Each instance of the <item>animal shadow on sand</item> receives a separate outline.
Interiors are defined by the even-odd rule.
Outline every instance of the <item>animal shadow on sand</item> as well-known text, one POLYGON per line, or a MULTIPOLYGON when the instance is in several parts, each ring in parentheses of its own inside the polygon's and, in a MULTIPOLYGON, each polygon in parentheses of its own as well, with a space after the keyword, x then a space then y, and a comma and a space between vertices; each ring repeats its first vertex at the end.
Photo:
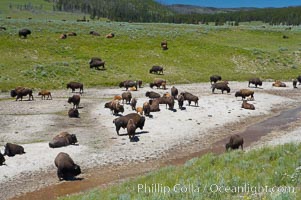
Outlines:
POLYGON ((72 177, 67 177, 63 180, 66 181, 80 181, 84 180, 84 178, 72 177))

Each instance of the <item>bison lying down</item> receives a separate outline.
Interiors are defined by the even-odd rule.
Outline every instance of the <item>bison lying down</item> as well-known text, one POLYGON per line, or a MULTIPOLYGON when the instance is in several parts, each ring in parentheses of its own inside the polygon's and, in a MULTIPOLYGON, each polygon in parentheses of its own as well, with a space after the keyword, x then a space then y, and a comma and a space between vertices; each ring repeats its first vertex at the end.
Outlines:
POLYGON ((117 134, 119 135, 119 131, 121 127, 125 129, 127 126, 129 120, 132 119, 134 122, 137 128, 143 129, 145 122, 145 117, 140 115, 136 113, 131 113, 124 116, 119 117, 113 120, 113 122, 115 125, 117 134))
POLYGON ((71 145, 77 143, 77 138, 75 134, 70 134, 67 132, 63 132, 59 134, 54 137, 50 143, 49 141, 49 147, 51 148, 55 148, 71 145))
POLYGON ((25 152, 23 147, 19 145, 10 143, 6 143, 5 148, 4 155, 6 155, 10 157, 12 157, 18 154, 24 154, 25 152))
POLYGON ((54 163, 57 168, 57 175, 60 181, 63 180, 67 180, 72 179, 76 176, 80 174, 81 172, 80 166, 79 166, 76 164, 74 162, 68 154, 61 152, 56 156, 54 163))

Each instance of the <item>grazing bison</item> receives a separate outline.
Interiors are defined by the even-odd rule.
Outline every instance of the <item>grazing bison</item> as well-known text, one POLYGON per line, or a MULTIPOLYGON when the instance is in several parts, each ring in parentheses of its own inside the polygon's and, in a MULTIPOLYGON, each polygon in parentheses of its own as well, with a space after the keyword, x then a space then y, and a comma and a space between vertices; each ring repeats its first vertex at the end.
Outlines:
POLYGON ((150 82, 150 86, 152 89, 155 85, 157 88, 157 89, 161 87, 161 85, 164 90, 166 89, 166 80, 160 79, 155 79, 151 84, 150 82))
POLYGON ((67 89, 70 89, 68 88, 72 89, 72 93, 75 92, 75 89, 80 89, 79 93, 82 94, 83 92, 83 84, 78 82, 69 82, 67 85, 67 89))
POLYGON ((108 108, 111 110, 112 114, 117 115, 118 115, 119 112, 123 113, 124 112, 124 108, 122 104, 121 106, 118 100, 115 100, 105 103, 105 106, 103 107, 108 108))
POLYGON ((125 129, 127 126, 129 120, 132 119, 134 122, 137 128, 140 128, 142 131, 145 123, 145 117, 140 115, 136 113, 131 113, 124 116, 119 117, 113 120, 113 122, 115 125, 117 134, 119 135, 119 131, 121 127, 125 129))
POLYGON ((70 145, 77 143, 77 138, 75 134, 70 134, 67 132, 61 132, 61 133, 57 135, 53 138, 51 142, 49 142, 49 147, 52 148, 57 148, 70 145))
POLYGON ((123 92, 121 96, 122 96, 122 102, 124 105, 124 99, 126 103, 126 104, 130 104, 132 97, 132 96, 131 92, 127 91, 128 92, 123 92))
POLYGON ((226 150, 233 149, 238 149, 240 146, 243 151, 243 145, 244 141, 242 137, 236 134, 231 136, 229 141, 226 145, 226 150))
POLYGON ((136 98, 133 98, 130 103, 132 110, 136 110, 136 106, 137 102, 136 98))
POLYGON ((70 108, 68 112, 68 116, 71 118, 79 118, 79 113, 78 109, 70 108))
POLYGON ((253 110, 255 110, 255 106, 253 104, 247 103, 247 100, 243 100, 243 102, 241 108, 253 110))
POLYGON ((145 116, 150 116, 150 111, 151 113, 150 107, 150 103, 149 102, 145 102, 143 105, 143 111, 145 116))
POLYGON ((161 44, 161 48, 164 50, 168 50, 167 41, 162 41, 161 44))
POLYGON ((41 96, 42 101, 44 98, 44 101, 47 95, 47 101, 50 97, 50 100, 52 100, 51 92, 47 90, 43 90, 39 92, 38 95, 39 96, 41 96))
POLYGON ((100 36, 100 34, 99 33, 94 31, 90 31, 89 34, 95 36, 100 36))
POLYGON ((159 98, 162 96, 160 94, 152 91, 147 91, 145 95, 145 96, 150 98, 151 99, 159 98))
POLYGON ((120 87, 125 87, 127 92, 128 88, 133 87, 135 87, 137 91, 137 82, 135 81, 129 80, 125 80, 127 81, 120 82, 119 87, 122 88, 120 87))
POLYGON ((136 125, 133 119, 129 119, 128 123, 127 124, 127 132, 129 136, 129 139, 132 141, 133 138, 134 140, 136 128, 136 125))
POLYGON ((18 35, 19 33, 19 37, 27 38, 28 37, 26 36, 31 34, 31 31, 28 29, 21 29, 20 31, 19 29, 18 35))
POLYGON ((29 99, 27 100, 34 100, 32 93, 32 90, 27 88, 22 87, 18 87, 13 90, 11 90, 11 97, 16 97, 16 101, 20 98, 22 102, 23 96, 25 96, 29 95, 29 99))
POLYGON ((210 82, 212 86, 212 83, 216 83, 217 81, 221 81, 222 79, 223 78, 219 75, 214 75, 210 76, 210 82))
POLYGON ((73 96, 68 98, 68 102, 69 104, 73 103, 73 108, 74 108, 78 109, 80 101, 80 95, 73 95, 73 96))
POLYGON ((12 157, 18 154, 24 154, 25 152, 23 147, 19 145, 10 143, 6 143, 4 153, 4 157, 5 155, 11 157, 12 157))
POLYGON ((89 62, 90 68, 94 68, 98 70, 100 70, 99 66, 100 68, 101 66, 103 70, 105 67, 105 61, 102 61, 102 59, 98 57, 92 57, 89 62))
POLYGON ((173 86, 171 89, 171 95, 175 98, 173 99, 177 99, 178 91, 178 89, 173 86))
POLYGON ((184 100, 187 100, 189 104, 190 107, 191 102, 194 102, 196 107, 197 105, 198 107, 198 102, 199 98, 196 96, 188 92, 183 92, 179 93, 184 97, 184 100))
POLYGON ((293 81, 293 88, 297 88, 297 82, 298 82, 295 78, 293 81))
POLYGON ((56 157, 54 162, 56 167, 57 167, 57 175, 60 181, 63 180, 68 180, 72 179, 76 176, 82 173, 81 172, 80 166, 79 166, 76 164, 74 162, 71 158, 67 153, 60 152, 56 157))
POLYGON ((183 108, 184 100, 184 96, 180 94, 178 97, 178 104, 180 109, 182 110, 183 108))
POLYGON ((254 100, 254 91, 247 89, 242 89, 240 90, 235 93, 235 97, 242 97, 242 99, 244 99, 249 96, 251 96, 251 100, 254 100))
POLYGON ((4 164, 5 160, 5 159, 4 155, 0 152, 0 166, 4 164))
POLYGON ((250 87, 250 84, 254 84, 257 89, 258 84, 260 86, 262 86, 262 80, 261 80, 258 78, 253 78, 249 79, 248 87, 250 87))
POLYGON ((277 87, 286 87, 286 84, 278 80, 276 80, 275 83, 272 84, 272 86, 277 87))
POLYGON ((152 67, 149 71, 149 73, 163 74, 163 67, 159 66, 152 66, 152 67))
POLYGON ((218 83, 214 83, 212 86, 212 93, 214 93, 214 90, 217 89, 221 90, 223 95, 224 90, 225 91, 227 91, 227 93, 230 93, 230 89, 228 85, 228 82, 216 82, 218 83))

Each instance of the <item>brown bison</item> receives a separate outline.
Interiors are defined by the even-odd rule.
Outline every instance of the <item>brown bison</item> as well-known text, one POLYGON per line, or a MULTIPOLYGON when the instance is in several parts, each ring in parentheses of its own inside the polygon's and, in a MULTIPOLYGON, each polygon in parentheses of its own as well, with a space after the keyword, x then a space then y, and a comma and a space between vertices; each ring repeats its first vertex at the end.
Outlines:
POLYGON ((100 70, 99 66, 100 68, 101 66, 103 70, 105 67, 105 61, 102 61, 102 59, 98 57, 92 57, 89 62, 90 68, 94 68, 98 70, 100 70))
POLYGON ((132 119, 134 122, 137 128, 143 129, 145 122, 145 117, 140 115, 136 113, 131 113, 124 116, 119 117, 113 120, 113 122, 115 125, 117 134, 119 135, 119 131, 121 127, 125 129, 127 126, 129 120, 132 119))
POLYGON ((255 110, 255 106, 253 104, 247 103, 247 100, 243 100, 243 102, 241 108, 253 110, 255 110))
POLYGON ((277 87, 286 87, 286 84, 278 80, 276 80, 275 83, 272 84, 272 86, 277 87))
POLYGON ((136 112, 140 114, 141 115, 143 115, 143 107, 136 107, 136 112))
POLYGON ((80 95, 74 95, 71 97, 69 97, 67 102, 70 104, 73 103, 73 108, 74 108, 78 109, 80 101, 80 95))
POLYGON ((110 33, 106 35, 106 38, 111 38, 115 37, 115 34, 114 33, 110 33))
POLYGON ((133 98, 130 103, 132 110, 136 110, 136 106, 137 102, 136 98, 133 98))
POLYGON ((129 120, 127 124, 127 132, 129 136, 130 141, 131 140, 134 139, 135 135, 136 127, 136 125, 133 119, 129 119, 129 120))
POLYGON ((50 100, 52 100, 51 92, 47 90, 43 90, 39 92, 38 95, 39 96, 41 96, 42 101, 44 98, 44 101, 47 95, 47 101, 50 97, 50 100))
POLYGON ((218 82, 216 81, 221 81, 222 79, 223 78, 219 75, 213 75, 211 76, 210 77, 210 81, 211 85, 214 83, 218 82))
POLYGON ((26 29, 23 29, 19 30, 18 35, 19 33, 19 37, 27 38, 28 37, 26 36, 31 34, 31 31, 30 30, 25 28, 26 29))
POLYGON ((235 97, 242 97, 242 99, 244 99, 249 96, 251 96, 251 100, 254 100, 254 91, 247 89, 242 89, 240 90, 235 93, 235 97))
POLYGON ((147 91, 145 95, 145 96, 150 98, 153 99, 161 97, 162 96, 158 93, 151 91, 147 91))
POLYGON ((166 80, 160 79, 155 79, 151 84, 150 82, 150 86, 152 89, 155 85, 157 88, 157 89, 161 87, 161 85, 164 90, 166 89, 166 80))
POLYGON ((60 37, 60 39, 67 39, 67 34, 61 34, 60 37))
POLYGON ((19 145, 10 143, 6 143, 4 153, 4 157, 5 155, 11 157, 12 157, 18 154, 24 154, 25 152, 23 147, 19 145))
POLYGON ((236 134, 231 136, 229 141, 226 145, 226 150, 233 149, 238 149, 240 146, 243 151, 243 145, 244 141, 242 137, 239 135, 236 134))
POLYGON ((184 96, 180 94, 178 97, 178 104, 180 109, 182 110, 183 108, 184 100, 184 96))
POLYGON ((79 118, 79 113, 78 109, 70 108, 68 112, 68 116, 71 118, 79 118))
POLYGON ((127 92, 128 88, 133 87, 135 87, 137 91, 137 82, 135 81, 129 80, 125 80, 127 81, 120 82, 119 87, 122 88, 120 87, 125 87, 127 92))
POLYGON ((164 50, 168 50, 167 41, 162 41, 161 44, 161 48, 164 50))
POLYGON ((171 89, 171 95, 175 98, 173 99, 177 99, 178 91, 178 89, 177 88, 173 86, 171 89))
POLYGON ((174 108, 174 97, 170 96, 166 97, 161 97, 156 99, 159 101, 159 104, 164 104, 166 105, 166 109, 168 104, 169 107, 169 110, 173 110, 174 108))
POLYGON ((198 102, 199 98, 196 96, 188 92, 181 92, 180 94, 184 97, 184 101, 187 100, 189 104, 190 107, 191 102, 194 102, 196 107, 197 105, 198 107, 198 102))
POLYGON ((82 94, 83 92, 83 84, 78 82, 69 82, 67 85, 67 89, 70 89, 68 88, 72 89, 72 93, 75 92, 75 89, 80 89, 79 93, 82 94))
POLYGON ((123 113, 124 112, 124 108, 123 105, 120 104, 118 100, 115 100, 105 103, 105 106, 103 107, 108 108, 111 110, 112 114, 117 115, 118 115, 119 112, 123 113))
POLYGON ((159 66, 152 66, 152 67, 149 71, 149 73, 163 74, 163 67, 159 66))
POLYGON ((215 89, 218 89, 222 91, 222 95, 224 91, 227 91, 227 93, 230 93, 230 89, 228 85, 228 82, 217 82, 213 84, 212 87, 212 93, 214 93, 215 89))
POLYGON ((144 103, 142 108, 145 116, 150 116, 150 103, 148 102, 146 102, 144 103))
POLYGON ((159 112, 160 111, 159 104, 159 100, 157 99, 153 99, 155 100, 149 100, 150 108, 150 112, 159 112))
POLYGON ((100 34, 98 32, 94 31, 90 31, 89 34, 95 36, 100 36, 100 34))
POLYGON ((124 99, 126 104, 130 104, 132 97, 132 96, 131 92, 127 91, 128 92, 123 92, 121 96, 122 96, 122 102, 124 105, 124 99))
POLYGON ((258 84, 260 86, 262 86, 262 80, 261 80, 258 78, 252 78, 249 80, 248 87, 250 87, 250 84, 254 84, 257 89, 258 84))
POLYGON ((28 100, 31 101, 29 100, 34 100, 32 93, 33 93, 31 89, 26 88, 22 87, 18 87, 16 88, 9 93, 11 93, 11 97, 16 97, 16 101, 20 98, 22 102, 23 96, 27 96, 28 94, 29 98, 28 100))
POLYGON ((67 153, 60 152, 56 157, 54 162, 56 167, 57 167, 57 175, 60 181, 63 180, 67 180, 74 179, 74 177, 82 173, 81 172, 80 166, 79 166, 76 164, 74 162, 71 158, 67 153))
POLYGON ((301 75, 300 75, 296 78, 299 83, 300 86, 301 82, 301 75))
POLYGON ((294 79, 293 82, 293 88, 297 88, 297 81, 298 83, 297 79, 294 79))
POLYGON ((49 147, 52 148, 57 148, 70 145, 77 143, 77 138, 75 134, 70 134, 67 132, 61 132, 61 133, 57 135, 53 138, 51 142, 49 142, 49 147))

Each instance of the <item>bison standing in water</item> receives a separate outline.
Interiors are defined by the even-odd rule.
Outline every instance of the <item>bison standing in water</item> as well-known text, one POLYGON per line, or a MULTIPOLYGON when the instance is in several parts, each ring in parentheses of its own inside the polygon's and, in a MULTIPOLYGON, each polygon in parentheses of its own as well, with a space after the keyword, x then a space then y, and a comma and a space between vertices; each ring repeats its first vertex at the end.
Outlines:
POLYGON ((66 153, 60 152, 56 157, 54 162, 56 167, 57 167, 57 175, 60 181, 63 180, 67 180, 74 179, 74 177, 82 173, 79 165, 75 164, 71 157, 66 153))
POLYGON ((26 36, 31 34, 31 31, 28 29, 21 29, 20 31, 19 29, 18 35, 19 33, 19 37, 27 38, 28 37, 26 36))

